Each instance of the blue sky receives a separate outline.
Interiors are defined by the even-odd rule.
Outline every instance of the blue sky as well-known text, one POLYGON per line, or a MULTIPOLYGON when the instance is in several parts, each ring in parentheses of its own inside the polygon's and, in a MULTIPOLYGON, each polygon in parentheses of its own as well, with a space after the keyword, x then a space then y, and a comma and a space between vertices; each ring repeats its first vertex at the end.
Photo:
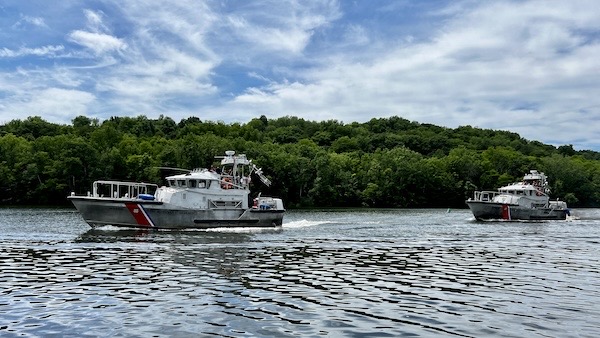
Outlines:
POLYGON ((363 0, 351 1, 317 0, 217 1, 205 0, 152 1, 148 0, 94 1, 0 0, 0 123, 36 115, 52 122, 69 124, 74 117, 82 115, 103 120, 113 116, 168 116, 177 121, 194 115, 203 120, 245 123, 263 114, 269 118, 295 116, 314 121, 334 119, 345 123, 365 122, 373 118, 399 116, 409 120, 454 128, 464 125, 513 131, 528 139, 555 145, 572 144, 577 149, 600 150, 600 7, 597 0, 481 0, 363 0))

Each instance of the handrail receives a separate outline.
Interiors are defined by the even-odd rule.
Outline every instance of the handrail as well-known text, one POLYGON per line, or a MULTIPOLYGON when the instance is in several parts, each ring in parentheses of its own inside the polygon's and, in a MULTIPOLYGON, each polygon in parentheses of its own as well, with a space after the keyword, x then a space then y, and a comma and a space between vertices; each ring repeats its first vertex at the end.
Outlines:
POLYGON ((154 190, 158 189, 158 185, 149 183, 139 182, 129 182, 106 180, 98 180, 93 183, 93 191, 92 196, 95 197, 120 198, 134 198, 142 194, 154 194, 154 190), (108 192, 106 197, 101 191, 108 192))

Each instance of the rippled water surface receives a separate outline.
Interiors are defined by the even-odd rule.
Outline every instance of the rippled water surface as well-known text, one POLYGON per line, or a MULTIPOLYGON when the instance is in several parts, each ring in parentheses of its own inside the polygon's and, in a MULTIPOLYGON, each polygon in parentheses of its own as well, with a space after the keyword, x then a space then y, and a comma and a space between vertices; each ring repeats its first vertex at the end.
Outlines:
POLYGON ((575 210, 576 219, 556 222, 475 222, 468 210, 439 210, 288 211, 282 228, 274 230, 226 230, 179 232, 124 231, 108 228, 92 231, 73 209, 22 209, 0 209, 0 336, 145 337, 161 336, 282 337, 594 337, 600 336, 600 209, 575 210))

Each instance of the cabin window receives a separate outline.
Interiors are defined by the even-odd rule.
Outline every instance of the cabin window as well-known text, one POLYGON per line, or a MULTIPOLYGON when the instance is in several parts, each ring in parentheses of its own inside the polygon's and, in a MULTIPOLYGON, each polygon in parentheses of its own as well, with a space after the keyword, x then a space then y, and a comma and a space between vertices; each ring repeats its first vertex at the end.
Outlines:
POLYGON ((182 187, 186 187, 186 181, 184 180, 178 180, 177 183, 178 186, 182 187))
POLYGON ((191 188, 196 188, 197 186, 197 181, 195 180, 189 180, 188 182, 188 186, 191 188))
POLYGON ((207 187, 206 180, 200 180, 198 183, 198 188, 205 188, 207 187))
POLYGON ((176 184, 175 180, 169 180, 168 182, 170 187, 174 187, 176 184))

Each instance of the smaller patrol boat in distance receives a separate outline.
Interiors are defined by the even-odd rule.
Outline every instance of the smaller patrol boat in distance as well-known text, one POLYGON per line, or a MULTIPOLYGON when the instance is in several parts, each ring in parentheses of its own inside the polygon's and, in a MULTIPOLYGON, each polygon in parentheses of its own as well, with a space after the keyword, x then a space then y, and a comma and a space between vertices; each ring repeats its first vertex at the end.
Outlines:
POLYGON ((154 184, 146 183, 111 181, 97 181, 93 183, 93 190, 85 196, 79 196, 72 193, 68 197, 87 223, 92 227, 111 225, 116 227, 170 229, 200 229, 222 227, 281 227, 285 211, 282 200, 278 198, 258 196, 251 200, 249 185, 254 174, 268 187, 272 182, 243 154, 236 155, 234 151, 227 151, 225 156, 217 157, 221 159, 219 168, 190 170, 186 173, 166 177, 168 185, 159 187, 154 184))
POLYGON ((473 198, 469 198, 466 203, 477 220, 564 220, 570 212, 565 201, 552 201, 549 196, 550 190, 546 175, 542 172, 535 170, 531 170, 530 173, 526 174, 521 182, 513 183, 498 189, 498 191, 476 191, 473 198))

